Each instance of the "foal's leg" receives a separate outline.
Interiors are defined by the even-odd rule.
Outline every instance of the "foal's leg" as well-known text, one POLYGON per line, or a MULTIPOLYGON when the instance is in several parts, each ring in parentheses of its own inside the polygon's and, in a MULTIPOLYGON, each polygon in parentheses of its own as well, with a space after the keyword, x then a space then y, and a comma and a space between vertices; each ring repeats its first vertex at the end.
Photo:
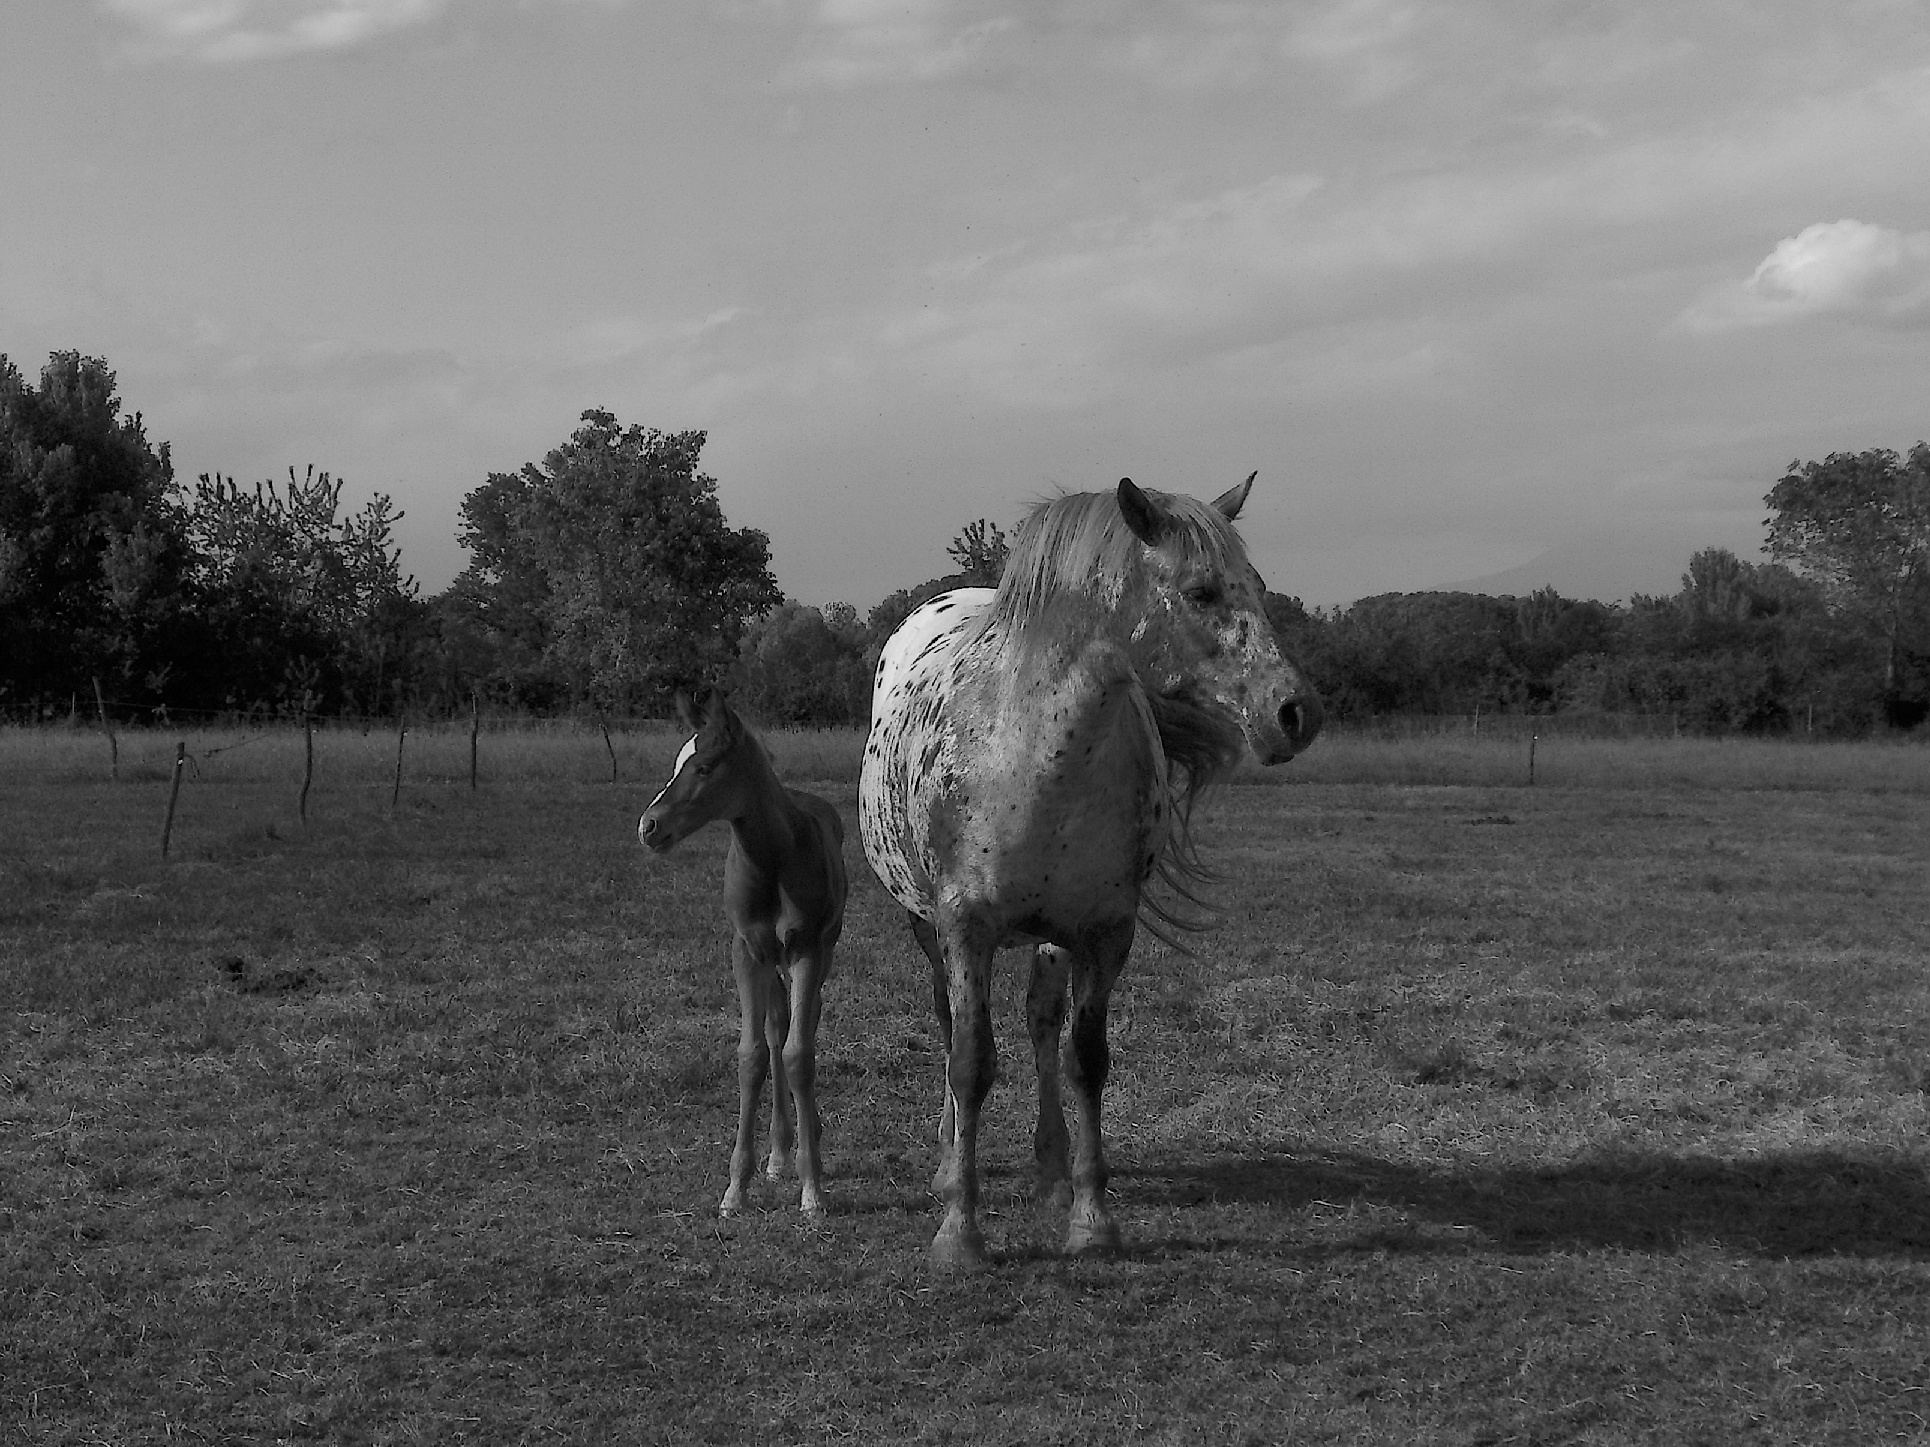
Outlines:
POLYGON ((1042 945, 1035 950, 1026 1000, 1027 1024, 1032 1046, 1038 1090, 1038 1115, 1035 1133, 1036 1188, 1039 1196, 1061 1210, 1069 1205, 1072 1195, 1068 1165, 1068 1137, 1061 1100, 1059 1080, 1059 1054, 1066 1013, 1066 996, 1070 955, 1056 946, 1042 945))
POLYGON ((801 1186, 801 1208, 807 1216, 820 1217, 826 1213, 821 1184, 821 1125, 815 1097, 815 1043, 820 1015, 822 986, 831 969, 832 946, 820 945, 792 960, 790 979, 790 1029, 781 1055, 795 1110, 797 1134, 797 1168, 801 1186))
POLYGON ((795 1170, 795 1138, 793 1128, 793 1102, 788 1070, 783 1064, 791 1032, 791 1011, 788 978, 777 968, 778 948, 774 938, 768 943, 772 954, 761 966, 765 1002, 764 1029, 768 1055, 773 1063, 769 1153, 765 1173, 771 1180, 778 1180, 795 1170))
POLYGON ((981 1107, 996 1077, 996 1053, 989 1015, 989 974, 994 952, 992 937, 969 921, 951 921, 941 933, 947 976, 947 1005, 952 1027, 947 1069, 948 1089, 954 1114, 954 1133, 950 1152, 936 1185, 946 1210, 930 1250, 933 1264, 943 1270, 971 1269, 985 1264, 984 1242, 977 1223, 978 1185, 976 1146, 981 1107))
MULTIPOLYGON (((912 933, 930 962, 935 1022, 942 1050, 949 1061, 953 1041, 952 1018, 947 967, 935 928, 919 916, 911 913, 909 920, 912 933)), ((947 1078, 937 1135, 941 1161, 931 1186, 934 1193, 942 1195, 953 1170, 956 1116, 955 1100, 947 1078)))
POLYGON ((732 962, 740 1003, 740 1035, 737 1050, 739 1085, 739 1109, 737 1131, 730 1165, 730 1182, 718 1210, 729 1217, 743 1209, 753 1167, 758 1104, 771 1061, 764 1025, 766 995, 765 971, 741 933, 733 936, 732 962))
POLYGON ((1107 1018, 1110 993, 1131 948, 1135 921, 1130 920, 1094 931, 1083 940, 1072 961, 1072 1030, 1064 1053, 1064 1070, 1074 1096, 1077 1131, 1072 1173, 1073 1193, 1066 1249, 1074 1253, 1116 1249, 1120 1243, 1119 1229, 1106 1209, 1105 1194, 1108 1176, 1101 1136, 1101 1100, 1109 1069, 1107 1018))

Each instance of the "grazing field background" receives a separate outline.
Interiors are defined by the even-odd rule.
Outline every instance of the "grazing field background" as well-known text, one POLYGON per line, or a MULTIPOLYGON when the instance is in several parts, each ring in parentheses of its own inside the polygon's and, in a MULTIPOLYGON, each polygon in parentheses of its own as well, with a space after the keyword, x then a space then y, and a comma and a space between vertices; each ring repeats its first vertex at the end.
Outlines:
POLYGON ((1018 1004, 1022 959, 1003 958, 998 1019, 1004 1075, 986 1119, 988 1273, 953 1281, 926 1271, 939 1075, 925 970, 855 841, 855 733, 773 735, 782 773, 836 801, 850 823, 851 917, 825 1007, 820 1066, 833 1218, 803 1225, 791 1185, 762 1184, 755 1211, 717 1220, 734 1117, 736 1008, 715 892, 726 836, 718 827, 653 860, 633 834, 681 739, 659 730, 485 732, 472 790, 467 729, 410 732, 396 790, 394 733, 321 732, 304 825, 301 734, 190 733, 167 861, 159 853, 177 735, 121 734, 117 780, 98 733, 0 732, 0 1441, 27 1444, 118 1442, 1862 1443, 1930 1437, 1930 751, 1919 745, 1541 739, 1529 788, 1525 738, 1325 736, 1304 759, 1222 789, 1198 824, 1224 909, 1190 956, 1143 939, 1115 1005, 1108 1133, 1125 1254, 1070 1262, 1029 1194, 1031 1085, 1018 1004))

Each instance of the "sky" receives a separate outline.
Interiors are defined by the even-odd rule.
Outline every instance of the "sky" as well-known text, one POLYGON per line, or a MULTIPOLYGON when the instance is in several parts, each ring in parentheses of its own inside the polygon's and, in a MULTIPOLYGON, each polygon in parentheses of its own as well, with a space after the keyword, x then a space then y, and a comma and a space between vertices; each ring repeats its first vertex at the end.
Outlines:
POLYGON ((465 566, 458 507, 466 493, 564 443, 588 407, 664 432, 699 428, 729 523, 767 532, 778 584, 799 601, 859 606, 951 570, 944 545, 978 517, 1010 526, 1041 500, 1118 481, 1210 497, 1259 470, 1240 528, 1270 588, 1324 605, 1557 566, 1571 596, 1670 591, 1696 547, 1757 548, 1767 491, 1791 462, 1930 437, 1930 7, 1921 0, 1454 0, 1002 0, 31 0, 8 14, 0 91, 0 350, 31 377, 56 348, 102 356, 185 482, 206 471, 256 481, 312 464, 402 507, 402 564, 433 594, 465 566))

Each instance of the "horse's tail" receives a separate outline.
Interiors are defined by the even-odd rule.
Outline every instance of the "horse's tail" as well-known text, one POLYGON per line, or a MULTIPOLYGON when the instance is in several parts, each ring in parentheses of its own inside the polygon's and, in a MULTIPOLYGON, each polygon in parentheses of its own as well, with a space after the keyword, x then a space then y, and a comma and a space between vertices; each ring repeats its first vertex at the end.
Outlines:
POLYGON ((1191 832, 1192 811, 1201 798, 1230 775, 1244 755, 1244 738, 1236 720, 1224 710, 1182 693, 1145 695, 1166 758, 1169 822, 1166 840, 1154 868, 1155 888, 1141 895, 1140 919, 1150 933, 1177 950, 1188 952, 1180 937, 1207 929, 1217 908, 1206 891, 1219 878, 1201 857, 1191 832))

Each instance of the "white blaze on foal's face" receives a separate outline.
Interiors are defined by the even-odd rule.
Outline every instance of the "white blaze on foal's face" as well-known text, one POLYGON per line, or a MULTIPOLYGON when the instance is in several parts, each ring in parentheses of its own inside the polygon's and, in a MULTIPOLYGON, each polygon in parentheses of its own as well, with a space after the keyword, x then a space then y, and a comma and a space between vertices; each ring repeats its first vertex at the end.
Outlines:
POLYGON ((670 777, 651 802, 651 808, 662 801, 686 766, 695 755, 697 744, 697 739, 694 734, 682 747, 675 760, 670 777))
POLYGON ((664 802, 696 755, 698 742, 697 736, 693 735, 683 746, 676 758, 670 778, 646 808, 639 821, 638 834, 641 843, 654 850, 666 849, 677 841, 662 832, 659 827, 663 815, 669 811, 664 802))

